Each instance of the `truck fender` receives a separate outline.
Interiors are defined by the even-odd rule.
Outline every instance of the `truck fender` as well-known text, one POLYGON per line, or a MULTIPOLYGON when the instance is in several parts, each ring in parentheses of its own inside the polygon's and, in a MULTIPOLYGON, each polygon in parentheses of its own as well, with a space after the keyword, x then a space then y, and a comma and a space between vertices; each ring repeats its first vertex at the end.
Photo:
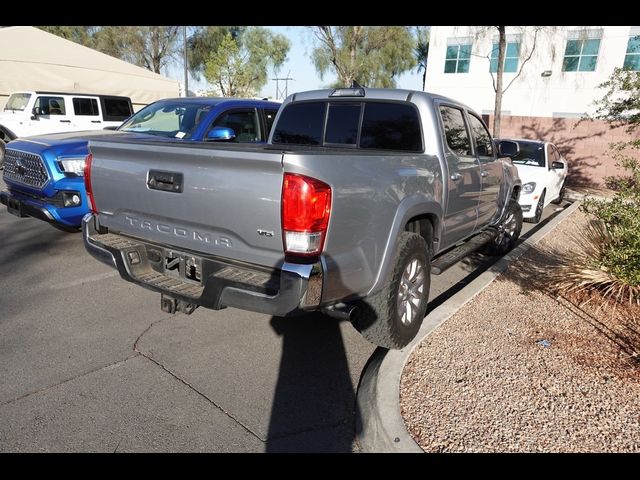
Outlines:
POLYGON ((373 286, 366 294, 369 295, 376 292, 384 287, 394 266, 396 243, 399 236, 404 230, 407 223, 414 217, 424 215, 431 215, 438 219, 434 226, 434 238, 439 238, 442 227, 443 212, 442 207, 433 197, 425 195, 421 193, 417 193, 403 199, 397 209, 389 235, 386 242, 381 264, 373 286))

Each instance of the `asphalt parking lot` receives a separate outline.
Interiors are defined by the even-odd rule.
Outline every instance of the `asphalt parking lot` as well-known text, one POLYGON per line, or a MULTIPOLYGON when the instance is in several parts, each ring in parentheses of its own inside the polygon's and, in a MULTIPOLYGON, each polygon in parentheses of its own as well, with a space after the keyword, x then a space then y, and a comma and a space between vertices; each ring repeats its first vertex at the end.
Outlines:
MULTIPOLYGON (((115 271, 97 262, 84 251, 81 235, 62 232, 37 219, 13 217, 0 207, 0 452, 197 452, 358 451, 354 441, 355 392, 362 369, 374 348, 348 324, 317 314, 287 320, 230 308, 215 312, 200 308, 191 315, 171 315, 161 312, 159 295, 121 280, 115 271)), ((441 302, 489 263, 479 254, 432 278, 431 309, 441 302)), ((545 218, 554 213, 554 204, 545 210, 545 218)), ((525 224, 525 233, 533 225, 525 224)))

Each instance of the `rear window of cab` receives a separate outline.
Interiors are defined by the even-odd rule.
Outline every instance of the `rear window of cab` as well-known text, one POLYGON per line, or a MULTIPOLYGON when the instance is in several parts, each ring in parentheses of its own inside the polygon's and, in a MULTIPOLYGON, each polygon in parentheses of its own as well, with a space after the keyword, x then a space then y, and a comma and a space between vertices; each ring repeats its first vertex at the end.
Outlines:
POLYGON ((344 101, 335 102, 329 101, 313 101, 307 102, 292 103, 286 106, 277 122, 272 141, 273 144, 311 145, 414 152, 423 152, 423 147, 419 116, 416 107, 409 103, 365 101, 358 102, 344 101))

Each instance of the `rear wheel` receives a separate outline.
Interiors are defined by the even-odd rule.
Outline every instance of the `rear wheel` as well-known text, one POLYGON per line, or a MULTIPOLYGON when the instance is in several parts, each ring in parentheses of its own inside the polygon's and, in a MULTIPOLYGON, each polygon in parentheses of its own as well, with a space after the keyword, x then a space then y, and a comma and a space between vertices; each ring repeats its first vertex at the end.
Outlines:
POLYGON ((353 325, 370 342, 382 347, 393 349, 399 349, 407 345, 416 335, 421 325, 426 313, 430 283, 430 263, 429 248, 424 238, 417 233, 403 232, 399 239, 396 250, 396 261, 390 283, 379 292, 357 303, 358 308, 354 314, 353 325))
POLYGON ((504 219, 498 227, 498 233, 492 242, 486 245, 483 251, 486 254, 498 256, 503 255, 510 251, 516 244, 522 228, 523 217, 521 208, 519 204, 516 200, 511 199, 504 219))

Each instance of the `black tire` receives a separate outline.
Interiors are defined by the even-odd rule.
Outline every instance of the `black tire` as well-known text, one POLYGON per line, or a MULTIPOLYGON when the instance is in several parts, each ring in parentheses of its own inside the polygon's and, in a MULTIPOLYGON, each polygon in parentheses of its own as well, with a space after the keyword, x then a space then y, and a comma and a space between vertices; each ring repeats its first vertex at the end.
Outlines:
POLYGON ((423 237, 416 233, 402 232, 396 246, 396 259, 390 282, 380 291, 357 303, 358 309, 354 312, 353 325, 367 340, 376 345, 391 349, 400 349, 412 341, 416 335, 426 314, 430 283, 430 263, 429 246, 423 237), (417 303, 410 300, 415 299, 417 303))
POLYGON ((563 181, 563 183, 561 187, 559 195, 556 199, 551 201, 552 204, 561 204, 564 198, 565 194, 565 185, 566 181, 563 181))
POLYGON ((535 215, 533 218, 526 218, 525 221, 529 223, 539 223, 544 209, 544 203, 546 191, 544 189, 540 197, 536 206, 536 210, 535 215))
POLYGON ((508 206, 508 210, 503 221, 498 227, 498 233, 494 240, 483 249, 483 252, 489 255, 502 256, 511 250, 516 244, 522 228, 523 219, 521 207, 516 200, 511 199, 508 206))

